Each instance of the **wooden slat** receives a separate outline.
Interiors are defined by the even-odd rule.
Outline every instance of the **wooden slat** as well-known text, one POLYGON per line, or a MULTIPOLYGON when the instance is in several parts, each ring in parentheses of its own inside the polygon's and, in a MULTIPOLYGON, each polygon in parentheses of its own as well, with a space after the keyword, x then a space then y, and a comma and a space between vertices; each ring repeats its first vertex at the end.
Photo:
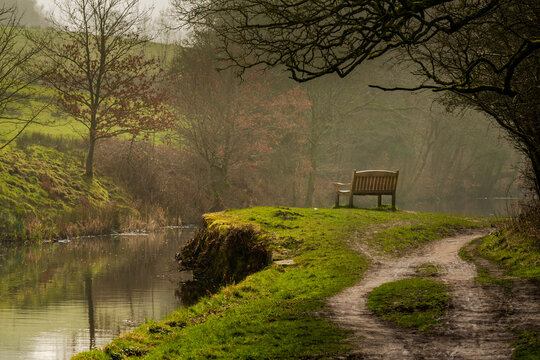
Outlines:
POLYGON ((355 195, 370 194, 392 194, 395 190, 397 183, 397 172, 383 171, 361 171, 359 172, 355 172, 353 183, 352 190, 355 195))

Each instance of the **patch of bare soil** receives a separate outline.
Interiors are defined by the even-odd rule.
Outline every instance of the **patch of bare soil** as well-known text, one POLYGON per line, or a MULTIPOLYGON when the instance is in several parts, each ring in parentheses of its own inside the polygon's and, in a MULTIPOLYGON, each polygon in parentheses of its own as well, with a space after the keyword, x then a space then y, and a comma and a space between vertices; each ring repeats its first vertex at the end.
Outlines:
MULTIPOLYGON (((372 258, 372 269, 365 274, 363 280, 354 286, 345 290, 329 300, 329 317, 343 328, 353 330, 354 336, 352 340, 356 350, 347 357, 350 359, 510 359, 512 355, 511 343, 515 340, 511 328, 540 324, 540 292, 534 284, 515 280, 511 292, 498 285, 475 282, 477 273, 475 265, 460 259, 457 253, 461 248, 476 238, 487 235, 487 230, 478 232, 442 239, 432 243, 411 255, 396 259, 389 259, 376 256, 372 258), (390 282, 417 275, 417 267, 427 263, 440 265, 439 280, 447 284, 451 288, 452 305, 444 322, 434 328, 428 333, 421 333, 413 330, 399 328, 373 315, 366 307, 367 295, 370 291, 386 282, 390 282)), ((363 249, 362 244, 357 244, 356 249, 363 249)))

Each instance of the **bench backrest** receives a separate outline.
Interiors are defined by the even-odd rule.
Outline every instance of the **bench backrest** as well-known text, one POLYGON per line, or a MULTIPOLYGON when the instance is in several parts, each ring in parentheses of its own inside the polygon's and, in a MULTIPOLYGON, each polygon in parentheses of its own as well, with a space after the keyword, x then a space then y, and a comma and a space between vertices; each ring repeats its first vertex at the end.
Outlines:
POLYGON ((353 177, 351 183, 351 193, 354 195, 391 195, 395 193, 399 171, 374 170, 360 171, 353 171, 353 177))

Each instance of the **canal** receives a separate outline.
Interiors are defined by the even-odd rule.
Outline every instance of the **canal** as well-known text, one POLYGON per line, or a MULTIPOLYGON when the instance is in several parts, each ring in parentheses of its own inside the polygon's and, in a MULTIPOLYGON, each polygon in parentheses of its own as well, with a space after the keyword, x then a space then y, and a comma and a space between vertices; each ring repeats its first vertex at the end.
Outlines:
POLYGON ((150 234, 132 234, 83 238, 31 247, 3 246, 0 250, 0 359, 12 360, 23 359, 31 360, 68 359, 76 353, 104 345, 121 333, 137 327, 147 319, 158 320, 182 305, 180 283, 190 278, 191 274, 178 272, 174 256, 179 249, 192 235, 193 230, 177 228, 150 234))

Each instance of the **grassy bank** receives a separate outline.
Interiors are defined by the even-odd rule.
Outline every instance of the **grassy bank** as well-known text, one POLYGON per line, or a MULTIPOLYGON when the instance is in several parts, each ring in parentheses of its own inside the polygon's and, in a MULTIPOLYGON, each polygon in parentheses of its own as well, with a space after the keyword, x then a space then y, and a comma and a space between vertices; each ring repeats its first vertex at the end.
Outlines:
POLYGON ((508 276, 518 276, 524 278, 540 278, 540 243, 532 238, 521 232, 509 228, 494 233, 488 236, 481 241, 478 247, 478 254, 483 257, 499 265, 505 269, 508 276))
POLYGON ((129 204, 128 198, 125 193, 108 179, 101 177, 89 179, 84 176, 81 157, 42 146, 29 145, 22 149, 10 147, 3 150, 0 160, 0 239, 5 241, 22 240, 38 241, 42 239, 49 239, 61 236, 74 236, 82 234, 97 234, 114 230, 126 226, 136 226, 138 214, 129 204))
POLYGON ((224 232, 233 227, 253 226, 266 241, 274 254, 274 260, 293 259, 293 265, 280 265, 275 263, 235 284, 227 286, 213 296, 205 297, 189 308, 182 308, 159 322, 149 321, 135 330, 120 337, 102 349, 80 354, 75 359, 116 359, 131 358, 162 359, 183 358, 187 359, 226 358, 254 359, 277 358, 332 358, 347 351, 349 346, 345 339, 348 333, 317 314, 325 308, 326 299, 359 280, 370 264, 363 255, 349 249, 353 238, 370 243, 391 254, 404 253, 426 242, 466 228, 487 226, 482 219, 446 215, 397 213, 352 209, 323 209, 271 208, 267 207, 229 211, 207 215, 206 220, 210 226, 224 232), (399 241, 399 233, 404 236, 405 244, 399 241))
MULTIPOLYGON (((460 255, 463 259, 474 263, 478 271, 477 281, 484 283, 496 284, 503 287, 510 299, 515 296, 515 291, 519 292, 523 283, 530 283, 530 286, 537 288, 540 277, 540 244, 538 240, 538 229, 531 227, 515 226, 524 223, 519 221, 514 221, 503 228, 481 239, 478 239, 461 250, 460 255)), ((516 360, 540 359, 540 329, 539 325, 525 326, 516 323, 512 329, 515 334, 516 339, 512 345, 514 352, 512 358, 516 360)))

